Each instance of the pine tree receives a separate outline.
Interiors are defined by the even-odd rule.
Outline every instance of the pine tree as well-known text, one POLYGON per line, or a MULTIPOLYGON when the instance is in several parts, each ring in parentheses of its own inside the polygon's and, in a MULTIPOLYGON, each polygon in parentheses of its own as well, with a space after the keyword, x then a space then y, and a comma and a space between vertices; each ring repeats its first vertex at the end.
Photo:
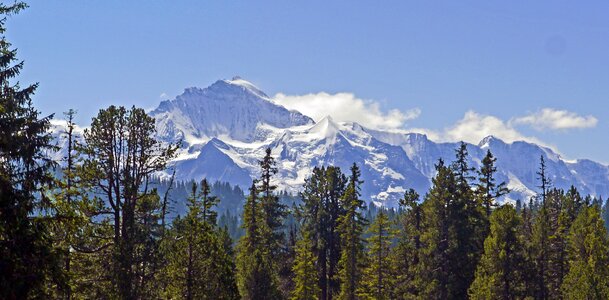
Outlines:
POLYGON ((574 222, 569 234, 568 241, 568 253, 570 269, 563 282, 562 287, 563 295, 564 299, 609 299, 609 268, 609 241, 607 235, 607 231, 604 227, 600 214, 600 210, 595 206, 583 208, 574 222))
POLYGON ((340 239, 338 228, 338 218, 345 213, 341 203, 341 198, 345 190, 347 179, 338 167, 330 166, 326 167, 314 167, 312 176, 306 179, 302 195, 302 203, 298 209, 297 216, 302 225, 301 230, 309 231, 313 244, 313 251, 317 258, 318 280, 321 293, 319 298, 323 300, 332 299, 339 291, 339 284, 337 276, 341 250, 340 239))
POLYGON ((605 202, 602 209, 602 216, 604 223, 605 227, 609 232, 609 199, 608 197, 605 201, 605 202))
POLYGON ((217 213, 214 209, 218 204, 220 202, 218 197, 211 195, 211 188, 206 178, 201 181, 200 198, 201 196, 201 212, 203 220, 208 225, 214 227, 217 223, 217 213))
POLYGON ((549 281, 548 277, 549 271, 549 243, 550 237, 553 233, 553 229, 551 225, 551 220, 552 208, 548 200, 548 193, 550 190, 550 181, 547 175, 545 160, 543 154, 540 159, 540 166, 537 173, 540 184, 539 186, 540 192, 537 196, 537 200, 539 204, 539 208, 535 215, 532 230, 531 242, 532 250, 532 259, 535 265, 534 288, 534 297, 540 299, 547 299, 549 296, 549 281))
POLYGON ((53 237, 55 245, 62 249, 62 258, 64 261, 64 269, 66 276, 66 285, 61 287, 59 291, 65 299, 71 299, 73 294, 72 290, 76 287, 74 283, 75 272, 79 269, 78 265, 74 268, 74 252, 79 250, 78 245, 82 238, 79 233, 86 231, 88 220, 85 213, 87 209, 83 200, 86 196, 85 188, 80 184, 80 180, 76 173, 76 162, 77 158, 75 151, 78 134, 75 130, 76 126, 74 120, 76 112, 71 109, 63 114, 66 116, 66 131, 61 134, 67 146, 67 152, 63 160, 64 167, 61 168, 61 177, 55 180, 54 188, 50 194, 52 210, 51 234, 53 237))
POLYGON ((298 241, 296 247, 296 256, 293 268, 295 289, 292 292, 291 299, 296 300, 302 300, 319 299, 320 290, 318 284, 317 270, 315 264, 316 258, 313 252, 313 244, 310 236, 309 231, 303 231, 303 236, 298 241))
POLYGON ((488 231, 488 223, 484 214, 482 204, 477 200, 469 183, 475 178, 471 174, 475 169, 469 166, 467 146, 464 142, 461 142, 459 147, 456 151, 456 159, 453 163, 452 168, 455 175, 455 180, 456 188, 453 200, 450 202, 449 221, 451 223, 450 230, 455 234, 454 239, 453 259, 451 263, 453 270, 450 275, 454 281, 452 288, 451 295, 457 298, 464 298, 467 294, 467 290, 474 278, 476 268, 484 247, 484 240, 488 231))
POLYGON ((278 280, 276 272, 273 265, 271 253, 262 237, 270 235, 271 231, 268 227, 265 219, 265 215, 261 206, 261 201, 258 196, 258 191, 255 180, 249 191, 250 193, 244 206, 243 219, 242 227, 246 234, 240 239, 237 250, 238 251, 236 260, 237 270, 237 283, 240 295, 244 299, 280 299, 280 294, 278 287, 278 280))
POLYGON ((354 163, 351 169, 351 175, 349 178, 349 183, 341 200, 342 205, 345 213, 338 218, 338 230, 340 234, 341 244, 341 255, 339 263, 339 274, 341 285, 340 293, 338 298, 352 300, 357 298, 357 292, 362 276, 362 262, 365 258, 363 253, 364 247, 364 243, 361 236, 363 232, 366 221, 362 214, 362 210, 365 206, 364 202, 360 199, 360 186, 361 184, 359 167, 354 163))
POLYGON ((524 252, 524 265, 522 268, 522 272, 525 284, 525 295, 532 297, 536 295, 537 287, 536 279, 537 273, 535 262, 535 246, 533 242, 534 218, 532 200, 528 205, 524 205, 520 213, 521 217, 522 223, 519 229, 523 236, 524 252))
POLYGON ((164 170, 167 164, 175 155, 176 145, 163 145, 154 138, 155 130, 154 119, 146 114, 143 109, 111 106, 99 111, 98 115, 92 120, 91 127, 84 132, 85 143, 79 150, 83 156, 83 162, 79 169, 79 176, 96 196, 91 205, 95 210, 88 212, 91 222, 99 225, 98 233, 104 235, 101 239, 103 244, 86 245, 87 252, 100 252, 109 247, 113 254, 103 260, 111 260, 112 289, 107 291, 119 293, 115 297, 130 299, 140 297, 150 282, 152 269, 141 269, 142 266, 153 267, 157 265, 145 263, 151 251, 157 251, 152 243, 157 243, 154 237, 163 229, 152 219, 159 219, 161 211, 160 200, 156 191, 147 188, 150 180, 154 173, 164 170), (111 232, 107 232, 102 228, 111 228, 111 232))
POLYGON ((274 159, 271 154, 271 149, 267 148, 263 159, 259 163, 261 170, 261 177, 259 181, 258 191, 261 195, 260 202, 266 224, 272 234, 268 238, 267 245, 273 255, 279 254, 284 240, 284 234, 281 228, 283 225, 283 221, 287 215, 286 206, 280 203, 280 199, 275 193, 277 186, 271 183, 273 177, 277 172, 276 164, 274 159))
POLYGON ((422 207, 423 215, 423 225, 421 236, 422 248, 420 254, 421 262, 416 281, 421 283, 421 289, 419 297, 427 299, 445 299, 452 295, 456 286, 453 271, 453 262, 462 257, 455 257, 455 233, 451 218, 451 211, 456 193, 456 181, 455 176, 451 169, 445 166, 441 159, 436 166, 437 174, 432 181, 432 187, 426 196, 422 207))
POLYGON ((400 201, 400 207, 402 212, 399 218, 401 231, 398 231, 398 241, 397 245, 393 250, 392 255, 395 267, 395 288, 393 292, 395 298, 400 298, 409 299, 418 297, 422 285, 421 281, 422 277, 420 273, 421 269, 420 263, 420 259, 422 245, 421 238, 422 228, 423 222, 422 217, 422 206, 419 202, 419 196, 414 189, 410 189, 400 201))
POLYGON ((576 188, 572 186, 567 193, 559 189, 551 189, 547 194, 547 204, 549 220, 549 226, 550 232, 547 245, 548 251, 548 255, 547 280, 548 292, 549 298, 560 298, 562 293, 561 288, 562 283, 565 276, 568 272, 567 249, 567 241, 570 229, 581 208, 583 201, 576 188))
POLYGON ((521 220, 514 208, 509 204, 496 209, 492 214, 490 220, 491 227, 489 236, 485 239, 485 247, 484 252, 477 269, 475 279, 469 290, 469 295, 471 299, 519 299, 524 297, 525 289, 525 284, 522 272, 525 262, 523 241, 522 236, 519 232, 521 224, 521 220))
POLYGON ((206 211, 214 206, 206 206, 210 203, 206 195, 210 191, 205 189, 206 181, 202 181, 200 193, 197 184, 193 183, 191 195, 188 199, 188 213, 183 219, 179 218, 173 221, 174 226, 171 230, 165 246, 168 263, 166 269, 168 280, 168 285, 165 297, 172 298, 197 299, 237 299, 238 295, 232 267, 232 258, 221 237, 221 231, 216 227, 215 223, 211 223, 206 211))
POLYGON ((391 227, 391 223, 386 213, 382 208, 377 215, 375 220, 368 229, 369 236, 367 240, 368 250, 368 264, 363 272, 364 276, 362 283, 361 293, 367 298, 380 300, 392 298, 392 289, 394 282, 392 275, 394 274, 393 263, 390 258, 392 241, 395 235, 394 231, 391 227))
POLYGON ((478 183, 476 186, 476 192, 484 207, 487 218, 489 218, 491 213, 491 209, 494 204, 495 200, 510 192, 508 191, 505 181, 497 185, 496 180, 494 176, 497 171, 495 164, 497 160, 493 155, 489 149, 482 161, 482 165, 478 173, 478 183))
POLYGON ((31 98, 39 84, 33 84, 23 88, 13 81, 23 67, 23 62, 17 62, 17 52, 5 38, 7 17, 17 14, 28 6, 22 2, 14 2, 8 5, 0 4, 0 86, 0 298, 11 299, 46 298, 52 294, 46 287, 53 285, 65 286, 63 270, 63 265, 49 235, 48 224, 43 212, 49 208, 46 196, 41 191, 52 183, 49 171, 53 164, 46 156, 47 151, 53 150, 48 132, 50 117, 39 118, 40 113, 33 107, 31 98))

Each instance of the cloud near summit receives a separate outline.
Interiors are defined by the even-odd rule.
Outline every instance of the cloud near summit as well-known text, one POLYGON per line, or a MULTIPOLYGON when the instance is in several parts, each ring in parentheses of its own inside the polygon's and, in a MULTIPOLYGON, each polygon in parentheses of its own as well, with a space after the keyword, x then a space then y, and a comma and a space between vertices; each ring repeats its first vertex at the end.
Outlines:
POLYGON ((450 142, 463 141, 471 143, 477 143, 487 136, 492 135, 507 142, 526 141, 553 148, 548 144, 536 137, 523 134, 520 129, 524 126, 532 128, 538 131, 557 131, 562 132, 572 129, 580 129, 596 127, 598 119, 591 115, 583 116, 573 112, 551 108, 544 108, 536 112, 505 119, 496 116, 481 114, 473 110, 466 111, 463 117, 452 124, 438 124, 441 129, 421 128, 409 128, 405 122, 418 118, 422 112, 418 107, 405 111, 392 109, 385 112, 381 110, 381 106, 378 101, 361 99, 350 93, 341 93, 331 94, 324 92, 301 95, 289 95, 278 93, 273 99, 276 103, 300 112, 311 117, 317 121, 328 115, 332 116, 337 121, 351 121, 356 122, 368 128, 393 131, 414 132, 427 134, 430 139, 440 142, 450 142))
POLYGON ((403 129, 406 125, 407 121, 418 118, 422 111, 417 108, 411 109, 404 112, 396 109, 392 109, 386 112, 382 112, 380 103, 373 100, 366 100, 358 98, 353 93, 341 93, 331 94, 323 92, 300 95, 287 95, 280 93, 276 94, 273 99, 275 103, 279 104, 289 109, 296 110, 318 121, 326 116, 330 115, 334 120, 343 122, 348 121, 356 122, 366 127, 374 129, 389 130, 403 129))

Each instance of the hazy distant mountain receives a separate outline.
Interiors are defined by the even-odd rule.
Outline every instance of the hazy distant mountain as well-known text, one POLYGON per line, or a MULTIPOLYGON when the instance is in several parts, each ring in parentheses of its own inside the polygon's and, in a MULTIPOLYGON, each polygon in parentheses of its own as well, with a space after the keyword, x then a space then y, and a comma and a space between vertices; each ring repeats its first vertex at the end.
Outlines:
MULTIPOLYGON (((279 173, 275 181, 281 189, 295 192, 299 191, 306 177, 310 175, 313 167, 330 164, 340 166, 346 173, 353 161, 361 167, 364 183, 362 190, 364 199, 388 206, 394 206, 407 188, 414 188, 423 196, 428 189, 435 172, 434 165, 441 158, 450 163, 454 158, 458 143, 439 143, 429 140, 425 135, 413 133, 396 133, 367 129, 354 122, 336 122, 329 116, 316 123, 310 118, 296 111, 291 111, 272 102, 266 94, 247 81, 237 77, 230 80, 220 80, 206 88, 189 88, 172 100, 164 101, 149 114, 155 118, 159 138, 169 141, 183 140, 183 146, 175 163, 177 177, 182 180, 207 178, 212 181, 225 181, 247 187, 252 177, 258 174, 258 159, 263 157, 265 148, 270 147, 278 163, 279 173)), ((490 135, 477 145, 467 144, 472 166, 478 166, 489 148, 498 159, 498 180, 507 182, 512 191, 507 200, 527 199, 538 191, 536 173, 540 156, 544 155, 553 186, 567 188, 572 184, 585 194, 609 196, 609 167, 589 160, 566 161, 550 149, 535 144, 524 142, 506 143, 490 135)))

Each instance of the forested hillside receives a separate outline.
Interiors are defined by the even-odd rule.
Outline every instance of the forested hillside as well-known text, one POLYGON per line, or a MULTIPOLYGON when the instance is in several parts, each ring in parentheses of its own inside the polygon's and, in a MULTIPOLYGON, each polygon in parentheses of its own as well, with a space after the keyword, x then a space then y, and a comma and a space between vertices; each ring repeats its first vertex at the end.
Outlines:
MULTIPOLYGON (((529 163, 537 169, 538 192, 534 197, 499 206, 496 200, 510 192, 505 183, 497 181, 497 160, 489 149, 478 168, 472 168, 466 143, 459 144, 451 161, 437 160, 431 187, 423 196, 407 185, 396 210, 375 206, 361 196, 362 178, 361 167, 354 162, 348 170, 331 165, 315 167, 307 177, 299 195, 291 195, 277 189, 276 180, 280 165, 269 148, 258 160, 258 175, 247 191, 220 182, 159 180, 156 175, 169 170, 179 145, 156 139, 155 120, 141 108, 114 106, 100 109, 80 138, 75 138, 74 110, 66 113, 68 124, 61 137, 68 150, 59 165, 48 157, 55 150, 49 131, 51 115, 43 118, 31 102, 38 84, 23 87, 16 82, 24 63, 17 61, 15 48, 4 38, 0 42, 0 299, 470 299, 609 299, 609 206, 599 198, 580 194, 576 188, 565 190, 554 187, 543 155, 529 163)), ((0 33, 4 34, 6 17, 19 12, 25 4, 0 5, 0 33)))

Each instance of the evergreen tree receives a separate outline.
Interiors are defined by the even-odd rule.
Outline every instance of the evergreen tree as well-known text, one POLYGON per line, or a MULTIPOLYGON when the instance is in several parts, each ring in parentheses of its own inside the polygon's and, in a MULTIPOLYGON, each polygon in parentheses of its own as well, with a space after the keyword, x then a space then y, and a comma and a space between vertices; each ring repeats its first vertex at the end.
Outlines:
POLYGON ((574 222, 569 234, 568 241, 569 272, 566 276, 562 285, 563 297, 566 299, 609 299, 609 241, 607 235, 607 231, 604 226, 597 206, 583 208, 574 222))
POLYGON ((547 246, 548 250, 548 261, 547 276, 548 294, 550 298, 560 298, 562 293, 561 288, 562 283, 565 276, 568 272, 567 249, 567 241, 570 229, 581 208, 583 201, 577 190, 572 186, 567 193, 559 189, 551 189, 547 195, 547 202, 550 233, 547 246))
POLYGON ((393 259, 395 267, 395 283, 394 298, 400 298, 409 299, 418 297, 422 283, 420 260, 420 254, 422 246, 421 237, 423 221, 422 220, 422 206, 419 202, 419 196, 412 188, 404 194, 404 198, 400 200, 400 207, 403 211, 399 218, 401 231, 398 232, 398 241, 397 245, 393 250, 393 259))
POLYGON ((541 205, 534 218, 531 241, 532 247, 532 259, 535 265, 534 286, 534 297, 537 299, 548 299, 548 247, 549 239, 551 232, 550 233, 549 215, 548 210, 545 205, 541 205))
POLYGON ((91 127, 84 132, 85 144, 79 149, 83 156, 83 162, 79 169, 79 177, 91 187, 96 196, 90 206, 96 209, 87 213, 91 222, 98 225, 97 233, 103 235, 100 239, 102 244, 86 245, 87 251, 102 254, 102 250, 110 247, 112 255, 103 259, 111 261, 111 282, 115 288, 107 291, 117 291, 117 297, 125 299, 139 298, 142 292, 148 291, 146 287, 150 284, 152 269, 142 269, 141 266, 156 267, 156 263, 146 263, 152 251, 156 252, 157 235, 162 229, 154 219, 158 220, 161 212, 161 204, 156 190, 147 188, 152 175, 157 172, 165 169, 167 163, 174 157, 177 146, 173 145, 164 146, 154 138, 155 130, 154 119, 146 114, 144 110, 134 107, 128 110, 123 107, 110 106, 109 108, 100 110, 98 115, 92 120, 91 127))
POLYGON ((327 167, 314 167, 312 176, 305 180, 304 189, 302 193, 302 203, 298 209, 297 215, 302 225, 300 230, 309 231, 313 244, 313 251, 317 258, 318 280, 321 293, 319 298, 323 300, 332 299, 339 291, 339 284, 337 276, 341 250, 338 222, 339 217, 344 214, 341 198, 345 190, 347 179, 338 167, 329 166, 327 167))
POLYGON ((537 288, 536 278, 537 272, 535 264, 535 246, 533 242, 534 220, 532 202, 528 205, 524 205, 520 213, 521 217, 522 223, 519 229, 523 236, 524 252, 524 261, 525 261, 522 272, 525 284, 525 294, 531 297, 536 294, 537 288))
POLYGON ((64 140, 67 150, 62 162, 63 167, 59 170, 60 174, 55 180, 54 189, 49 192, 52 209, 50 213, 52 220, 51 232, 55 245, 62 250, 62 256, 67 285, 60 287, 59 293, 66 299, 77 298, 87 295, 94 295, 90 288, 82 284, 89 278, 100 275, 100 271, 93 271, 93 265, 87 256, 90 256, 91 245, 96 244, 91 240, 97 240, 95 236, 104 236, 95 231, 96 226, 88 219, 88 213, 97 209, 97 202, 89 198, 88 192, 90 187, 85 184, 79 176, 78 167, 78 146, 77 139, 82 137, 74 122, 76 112, 71 109, 64 113, 66 120, 66 130, 59 136, 64 140))
POLYGON ((452 166, 453 171, 455 174, 455 181, 456 187, 454 196, 450 204, 449 219, 450 225, 450 229, 454 234, 454 239, 452 242, 454 246, 453 253, 454 258, 451 262, 454 271, 451 271, 451 276, 454 280, 451 294, 457 298, 464 298, 467 294, 467 290, 473 281, 476 268, 484 247, 484 240, 488 231, 488 223, 484 214, 482 204, 477 200, 469 183, 475 178, 471 174, 475 169, 469 166, 468 161, 468 153, 466 144, 462 141, 456 152, 456 159, 452 166))
POLYGON ((549 296, 549 282, 548 278, 549 272, 549 249, 548 244, 553 231, 551 224, 552 207, 548 202, 548 192, 550 189, 550 181, 547 175, 545 160, 543 154, 540 159, 540 166, 537 173, 540 184, 539 187, 541 193, 536 196, 539 203, 538 211, 536 212, 532 229, 531 243, 532 249, 532 259, 535 265, 534 288, 533 294, 536 299, 547 299, 549 296))
POLYGON ((478 173, 478 183, 476 186, 476 192, 479 198, 480 198, 485 210, 486 217, 489 218, 491 213, 491 209, 494 204, 495 200, 510 192, 508 191, 505 181, 497 185, 496 180, 494 176, 497 171, 495 164, 497 160, 493 155, 489 149, 482 161, 482 165, 478 173))
POLYGON ((367 298, 380 300, 392 298, 392 289, 394 282, 392 275, 394 274, 393 263, 390 258, 391 248, 392 241, 394 237, 394 231, 391 227, 391 223, 386 213, 381 209, 377 215, 375 220, 368 229, 369 236, 367 240, 368 248, 368 264, 363 272, 364 276, 362 283, 362 294, 367 298))
POLYGON ((261 177, 257 188, 259 193, 261 194, 260 203, 263 213, 263 217, 271 234, 269 237, 261 237, 266 240, 267 246, 273 255, 278 255, 281 251, 282 243, 284 240, 284 233, 281 229, 284 220, 287 215, 286 206, 280 203, 280 199, 275 193, 277 186, 272 184, 272 178, 277 172, 276 164, 274 159, 271 155, 271 149, 267 148, 263 159, 259 163, 261 170, 261 177))
POLYGON ((338 218, 338 230, 340 234, 341 244, 341 255, 339 263, 339 272, 341 287, 339 299, 345 299, 352 300, 357 298, 357 292, 362 276, 362 262, 365 258, 363 251, 364 249, 362 235, 366 221, 362 214, 362 210, 365 206, 364 202, 360 199, 360 172, 355 162, 351 168, 351 175, 349 178, 349 183, 341 200, 342 205, 345 213, 338 218))
POLYGON ((254 181, 249 191, 250 193, 244 206, 243 221, 242 227, 245 232, 244 236, 240 239, 237 250, 238 250, 236 259, 237 271, 237 283, 241 297, 244 299, 280 299, 280 294, 278 287, 278 280, 276 272, 273 266, 271 253, 262 237, 269 236, 271 232, 267 225, 264 214, 258 194, 258 190, 254 181))
POLYGON ((463 257, 455 257, 455 232, 451 217, 451 211, 456 193, 456 181, 455 176, 451 169, 445 166, 441 159, 436 166, 437 174, 432 181, 432 186, 426 197, 422 207, 423 215, 423 226, 421 236, 421 241, 423 245, 420 254, 421 263, 420 268, 416 275, 421 277, 414 280, 421 283, 421 293, 419 297, 427 299, 445 299, 452 295, 456 295, 456 286, 453 272, 454 262, 463 257))
POLYGON ((609 199, 608 197, 605 201, 605 202, 602 209, 602 216, 604 223, 605 227, 609 232, 609 199))
POLYGON ((491 228, 489 236, 485 239, 485 247, 483 255, 477 269, 475 279, 469 290, 470 299, 519 299, 524 297, 525 289, 525 284, 522 273, 525 261, 522 236, 519 232, 521 220, 514 208, 510 205, 504 205, 493 212, 490 219, 491 228))
POLYGON ((220 201, 218 197, 211 195, 211 188, 206 178, 201 181, 200 198, 201 196, 201 212, 203 220, 207 225, 214 227, 217 223, 217 213, 214 209, 220 201))
POLYGON ((204 179, 201 184, 201 189, 199 193, 197 185, 193 183, 191 195, 188 199, 188 213, 183 219, 179 218, 175 219, 167 241, 166 251, 167 263, 166 271, 168 278, 168 286, 164 297, 170 298, 199 299, 238 299, 237 287, 235 283, 231 255, 224 243, 221 232, 209 218, 207 210, 211 209, 213 205, 209 206, 210 201, 207 197, 209 190, 204 179))
POLYGON ((291 299, 296 300, 304 300, 319 299, 320 290, 318 284, 317 270, 315 264, 316 258, 313 252, 313 242, 312 244, 309 231, 303 231, 303 236, 298 241, 296 247, 296 255, 293 267, 294 279, 294 289, 292 292, 291 299))
POLYGON ((5 38, 7 18, 18 13, 28 6, 22 2, 14 2, 8 5, 0 4, 0 88, 0 298, 11 299, 45 298, 51 296, 51 292, 45 288, 51 285, 65 287, 63 269, 63 264, 52 244, 52 240, 49 234, 48 223, 43 212, 49 208, 47 198, 41 191, 52 183, 49 171, 53 164, 46 156, 47 151, 52 150, 48 130, 50 117, 39 118, 40 113, 33 107, 31 98, 38 86, 33 84, 23 88, 13 81, 23 67, 23 62, 17 62, 17 52, 5 38))

